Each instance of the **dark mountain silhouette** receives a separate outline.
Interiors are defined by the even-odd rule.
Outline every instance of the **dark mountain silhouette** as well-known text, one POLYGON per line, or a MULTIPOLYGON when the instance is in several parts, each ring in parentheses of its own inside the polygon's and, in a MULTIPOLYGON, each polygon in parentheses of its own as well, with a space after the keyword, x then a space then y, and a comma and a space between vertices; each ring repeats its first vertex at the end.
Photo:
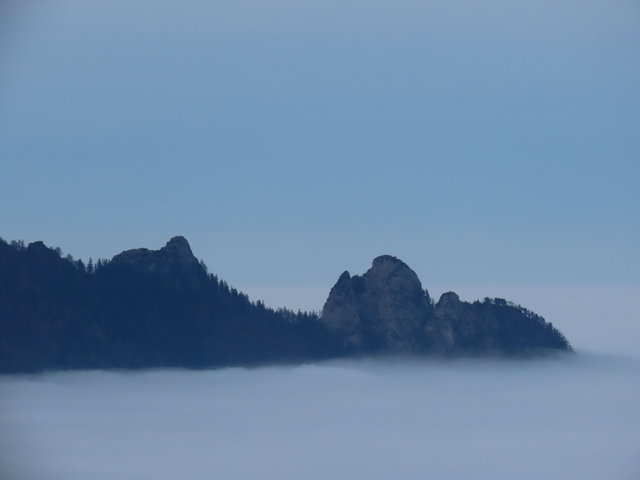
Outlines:
POLYGON ((28 244, 0 241, 0 372, 15 372, 81 368, 203 367, 283 362, 297 362, 359 354, 394 353, 456 353, 475 352, 522 353, 533 348, 570 350, 570 346, 561 334, 539 316, 499 299, 471 303, 460 302, 455 294, 445 294, 435 306, 412 270, 394 257, 386 256, 375 258, 372 269, 361 277, 343 274, 330 293, 321 318, 313 313, 267 309, 261 301, 254 302, 207 271, 206 266, 194 256, 186 239, 175 236, 160 250, 137 249, 125 251, 111 258, 86 265, 39 242, 28 244))

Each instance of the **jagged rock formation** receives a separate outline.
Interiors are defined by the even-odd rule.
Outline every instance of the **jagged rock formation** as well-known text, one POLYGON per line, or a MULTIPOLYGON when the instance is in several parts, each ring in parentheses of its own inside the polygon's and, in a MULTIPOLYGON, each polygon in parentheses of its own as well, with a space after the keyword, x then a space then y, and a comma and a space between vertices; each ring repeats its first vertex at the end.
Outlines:
POLYGON ((512 354, 526 352, 535 349, 549 349, 570 350, 569 344, 559 331, 541 317, 527 310, 500 299, 489 299, 472 303, 462 302, 453 291, 443 294, 437 304, 433 305, 428 291, 424 290, 416 274, 405 263, 394 257, 386 255, 374 259, 371 269, 361 276, 351 276, 348 272, 344 272, 333 287, 322 311, 321 322, 340 340, 342 347, 351 352, 368 353, 473 353, 484 352, 512 354))
POLYGON ((165 246, 158 250, 149 250, 145 248, 132 249, 123 252, 113 257, 110 263, 112 267, 116 266, 133 269, 139 272, 145 271, 152 274, 187 274, 190 276, 199 276, 202 272, 202 268, 199 262, 193 254, 187 240, 181 236, 177 236, 170 239, 165 246))
POLYGON ((433 307, 428 294, 422 287, 417 275, 406 264, 394 257, 386 255, 375 258, 371 269, 362 276, 350 276, 349 272, 344 272, 332 289, 323 309, 321 319, 325 326, 339 337, 344 347, 366 351, 384 350, 391 352, 421 351, 420 333, 424 328, 426 319, 433 315, 433 307))

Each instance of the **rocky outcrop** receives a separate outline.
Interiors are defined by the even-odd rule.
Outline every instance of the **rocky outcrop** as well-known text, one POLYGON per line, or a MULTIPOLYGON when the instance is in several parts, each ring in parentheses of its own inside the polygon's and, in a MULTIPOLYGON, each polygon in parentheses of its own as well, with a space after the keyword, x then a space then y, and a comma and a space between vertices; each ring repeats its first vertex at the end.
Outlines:
POLYGON ((351 277, 348 272, 344 272, 332 289, 322 312, 322 322, 332 332, 337 335, 344 346, 351 349, 367 351, 410 352, 422 349, 420 334, 429 318, 433 316, 433 308, 427 291, 423 290, 417 275, 403 261, 388 255, 375 258, 371 268, 364 275, 351 277))
POLYGON ((451 349, 455 351, 472 352, 519 353, 542 349, 572 350, 569 344, 563 335, 542 317, 520 306, 499 298, 492 299, 488 298, 471 303, 461 301, 454 292, 444 293, 436 305, 434 313, 435 323, 449 330, 453 341, 451 349))
POLYGON ((125 267, 141 271, 146 271, 151 273, 190 272, 197 274, 201 272, 202 268, 198 260, 193 254, 188 242, 183 236, 175 236, 168 241, 165 246, 158 250, 151 250, 142 248, 127 250, 113 257, 110 263, 110 267, 125 267))
POLYGON ((193 254, 188 242, 183 236, 177 236, 170 239, 165 246, 158 250, 151 250, 144 248, 130 249, 115 256, 102 268, 102 276, 108 280, 130 284, 137 279, 143 287, 150 282, 156 285, 164 284, 166 288, 190 292, 195 292, 202 289, 207 280, 207 270, 193 254))
POLYGON ((424 290, 415 272, 399 259, 387 255, 375 258, 372 267, 362 276, 352 276, 347 272, 343 273, 331 291, 322 311, 321 323, 338 338, 342 346, 349 351, 364 353, 472 353, 481 352, 504 353, 522 353, 536 349, 551 349, 570 350, 569 344, 561 333, 541 317, 523 308, 501 299, 488 299, 471 303, 461 301, 457 294, 450 292, 443 294, 437 304, 433 305, 428 291, 424 290))

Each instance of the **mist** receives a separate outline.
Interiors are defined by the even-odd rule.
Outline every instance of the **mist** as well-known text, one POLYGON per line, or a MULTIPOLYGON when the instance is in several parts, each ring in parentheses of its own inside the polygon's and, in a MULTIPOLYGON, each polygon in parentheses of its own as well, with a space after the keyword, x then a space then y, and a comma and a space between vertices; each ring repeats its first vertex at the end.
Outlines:
POLYGON ((536 360, 498 361, 474 359, 445 361, 396 359, 337 361, 310 365, 197 371, 163 370, 132 372, 95 371, 0 377, 0 470, 7 479, 50 480, 217 478, 250 479, 313 479, 432 478, 436 479, 565 478, 627 480, 640 476, 640 358, 580 352, 575 355, 536 360))

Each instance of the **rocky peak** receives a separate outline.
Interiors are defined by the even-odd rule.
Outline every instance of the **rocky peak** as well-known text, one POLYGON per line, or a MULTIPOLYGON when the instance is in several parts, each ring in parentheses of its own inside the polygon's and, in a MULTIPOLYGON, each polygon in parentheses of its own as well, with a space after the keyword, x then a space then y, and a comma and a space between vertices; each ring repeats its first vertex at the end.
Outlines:
POLYGON ((389 255, 383 255, 375 258, 372 263, 372 267, 362 276, 367 282, 383 291, 390 289, 397 290, 402 290, 418 295, 422 294, 422 288, 421 283, 415 272, 403 262, 397 258, 389 255))
POLYGON ((375 258, 372 263, 372 269, 385 269, 389 270, 397 268, 402 268, 411 270, 404 262, 396 257, 389 255, 382 255, 375 258))
POLYGON ((168 241, 165 246, 158 250, 149 250, 145 248, 134 249, 125 251, 113 257, 111 265, 129 268, 139 271, 151 271, 160 273, 162 272, 174 274, 179 273, 185 273, 198 274, 204 272, 198 260, 193 254, 188 242, 183 236, 175 236, 168 241))
POLYGON ((390 255, 383 255, 374 259, 371 268, 361 276, 351 276, 345 271, 332 289, 323 309, 321 319, 327 328, 341 337, 346 347, 366 351, 408 352, 414 350, 417 332, 424 326, 432 312, 431 303, 416 274, 404 262, 390 255))
POLYGON ((377 257, 373 260, 371 268, 364 274, 371 277, 373 276, 381 278, 390 278, 394 276, 403 276, 407 278, 411 278, 412 282, 421 283, 413 270, 401 260, 396 257, 389 255, 383 255, 377 257))
POLYGON ((194 258, 192 251, 188 242, 183 236, 175 236, 170 239, 162 249, 167 253, 180 258, 189 260, 194 258))

